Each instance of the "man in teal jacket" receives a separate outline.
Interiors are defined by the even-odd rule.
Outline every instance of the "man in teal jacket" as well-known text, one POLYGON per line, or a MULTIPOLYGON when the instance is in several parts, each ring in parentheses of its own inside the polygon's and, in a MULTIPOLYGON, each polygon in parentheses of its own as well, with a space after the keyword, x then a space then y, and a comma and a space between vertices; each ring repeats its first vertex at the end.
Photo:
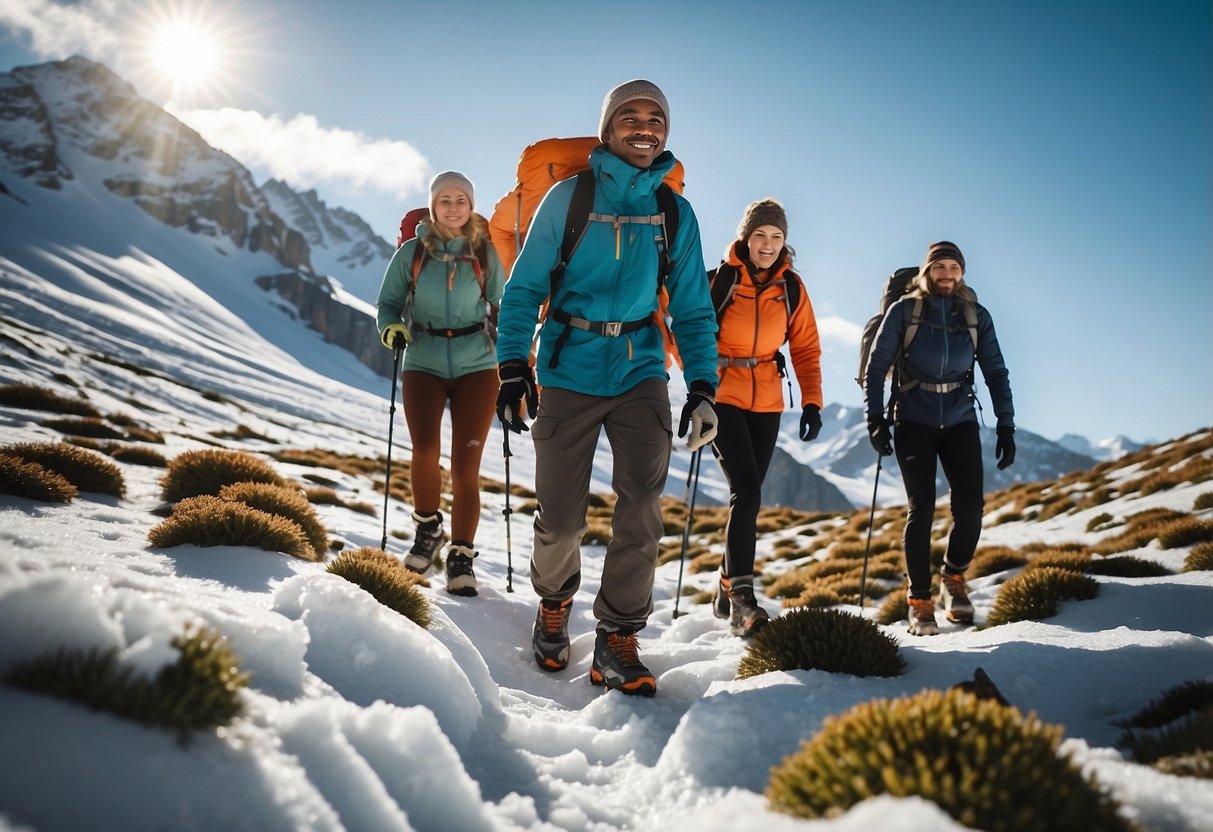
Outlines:
POLYGON ((671 455, 672 432, 664 338, 651 316, 658 308, 659 269, 667 264, 668 308, 689 391, 678 434, 694 452, 715 437, 716 323, 705 273, 697 221, 688 201, 674 194, 678 215, 676 237, 667 242, 656 189, 676 161, 665 148, 669 122, 669 106, 661 90, 649 81, 633 80, 612 89, 603 100, 599 136, 603 143, 590 154, 594 191, 590 220, 562 275, 541 332, 537 363, 543 394, 540 405, 534 372, 527 362, 539 308, 551 291, 553 270, 558 265, 576 177, 558 183, 548 192, 536 213, 501 300, 497 354, 501 384, 496 410, 505 428, 518 432, 528 429, 520 413, 525 396, 536 453, 535 483, 538 502, 530 579, 541 600, 533 633, 534 656, 542 670, 561 671, 569 662, 568 623, 572 600, 581 582, 580 544, 585 531, 590 474, 599 434, 604 427, 613 451, 613 484, 617 497, 600 587, 594 602, 597 635, 590 673, 591 682, 632 694, 655 695, 655 676, 639 661, 636 636, 653 610, 652 591, 659 540, 663 533, 660 503, 671 455))

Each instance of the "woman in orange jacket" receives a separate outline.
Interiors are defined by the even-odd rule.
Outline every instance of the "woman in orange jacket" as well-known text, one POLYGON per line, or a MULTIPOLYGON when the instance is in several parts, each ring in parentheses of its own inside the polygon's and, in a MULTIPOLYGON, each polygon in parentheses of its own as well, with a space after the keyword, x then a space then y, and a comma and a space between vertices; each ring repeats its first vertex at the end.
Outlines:
POLYGON ((730 509, 726 535, 726 549, 713 606, 716 617, 729 618, 731 633, 747 638, 768 622, 768 615, 755 600, 753 578, 757 517, 761 502, 761 488, 775 448, 784 406, 782 378, 786 373, 780 349, 787 341, 803 404, 799 434, 802 441, 813 441, 820 431, 822 399, 820 362, 821 348, 812 306, 801 278, 792 270, 793 249, 786 244, 787 220, 782 204, 769 198, 747 205, 735 240, 711 279, 719 323, 718 342, 719 385, 715 396, 719 430, 712 448, 730 485, 730 509))

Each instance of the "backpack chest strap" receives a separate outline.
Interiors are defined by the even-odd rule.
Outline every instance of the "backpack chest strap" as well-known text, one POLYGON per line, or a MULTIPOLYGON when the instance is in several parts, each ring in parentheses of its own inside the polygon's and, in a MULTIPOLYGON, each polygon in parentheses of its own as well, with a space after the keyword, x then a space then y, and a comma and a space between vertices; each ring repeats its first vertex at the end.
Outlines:
POLYGON ((593 321, 573 316, 563 310, 553 309, 549 316, 561 324, 606 337, 618 337, 638 330, 652 323, 651 315, 642 319, 630 321, 593 321))
POLYGON ((718 367, 736 367, 753 368, 763 363, 772 362, 778 362, 777 356, 781 354, 777 353, 769 356, 756 356, 734 357, 727 356, 722 354, 718 356, 718 367))

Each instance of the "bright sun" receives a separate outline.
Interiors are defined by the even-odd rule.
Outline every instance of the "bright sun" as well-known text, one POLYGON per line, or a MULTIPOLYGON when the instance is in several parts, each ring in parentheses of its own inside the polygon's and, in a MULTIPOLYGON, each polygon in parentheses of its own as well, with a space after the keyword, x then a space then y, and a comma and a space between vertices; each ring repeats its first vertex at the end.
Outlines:
POLYGON ((220 66, 222 58, 221 49, 213 33, 202 25, 187 21, 165 21, 153 32, 150 46, 152 59, 157 68, 174 86, 187 89, 196 88, 212 80, 220 66))

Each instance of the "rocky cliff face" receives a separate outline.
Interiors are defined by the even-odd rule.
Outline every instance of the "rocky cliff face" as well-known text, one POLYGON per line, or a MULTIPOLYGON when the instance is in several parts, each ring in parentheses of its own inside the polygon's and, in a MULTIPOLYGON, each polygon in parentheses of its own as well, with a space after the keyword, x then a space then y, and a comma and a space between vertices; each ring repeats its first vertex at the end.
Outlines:
POLYGON ((162 222, 197 234, 228 238, 236 247, 268 253, 286 268, 311 272, 307 241, 273 212, 246 169, 230 156, 209 146, 195 131, 152 103, 138 97, 134 88, 103 66, 76 56, 67 60, 16 69, 0 77, 0 111, 6 124, 0 139, 0 159, 8 171, 51 190, 80 175, 76 168, 99 172, 105 189, 132 202, 162 222))
POLYGON ((256 277, 256 284, 265 290, 276 292, 295 307, 298 317, 324 336, 326 341, 337 345, 354 354, 360 362, 386 378, 391 378, 393 366, 393 353, 382 346, 374 319, 364 312, 334 299, 332 286, 327 277, 304 276, 293 271, 275 275, 256 277))
POLYGON ((797 462, 790 454, 776 447, 762 490, 762 504, 784 506, 809 511, 849 511, 854 507, 837 487, 813 471, 809 466, 797 462))

